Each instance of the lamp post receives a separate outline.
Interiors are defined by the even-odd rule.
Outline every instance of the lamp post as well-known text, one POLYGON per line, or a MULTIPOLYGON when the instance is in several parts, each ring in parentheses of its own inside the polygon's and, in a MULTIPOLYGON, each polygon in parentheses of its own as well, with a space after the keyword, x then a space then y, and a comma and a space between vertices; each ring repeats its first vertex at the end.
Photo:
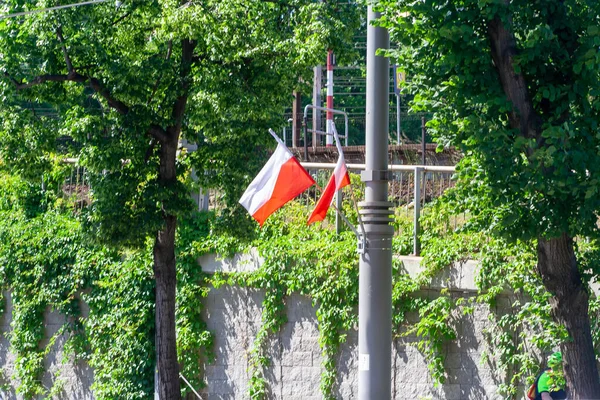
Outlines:
POLYGON ((364 248, 359 259, 359 293, 358 400, 389 400, 391 396, 391 363, 392 341, 391 327, 392 311, 391 297, 392 287, 392 251, 391 246, 393 234, 391 203, 387 202, 388 186, 389 74, 389 59, 376 55, 376 49, 389 49, 389 35, 386 29, 374 26, 371 22, 379 18, 380 13, 375 12, 371 3, 368 8, 367 54, 366 137, 366 168, 360 176, 365 183, 365 200, 359 204, 364 227, 364 248))

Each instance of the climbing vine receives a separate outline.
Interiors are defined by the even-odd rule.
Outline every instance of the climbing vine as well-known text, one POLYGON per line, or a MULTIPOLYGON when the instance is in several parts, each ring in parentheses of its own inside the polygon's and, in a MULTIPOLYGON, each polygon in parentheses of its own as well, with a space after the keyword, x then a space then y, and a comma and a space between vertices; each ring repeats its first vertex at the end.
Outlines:
MULTIPOLYGON (((151 397, 154 389, 154 285, 150 242, 140 248, 109 248, 95 242, 86 232, 80 221, 82 214, 74 212, 72 202, 17 177, 3 175, 0 184, 2 191, 0 198, 0 280, 3 291, 9 293, 12 304, 10 339, 12 353, 16 354, 15 377, 3 376, 3 387, 8 391, 17 378, 16 392, 26 399, 45 397, 65 397, 63 379, 58 375, 50 378, 52 387, 43 385, 44 361, 50 352, 57 351, 60 336, 65 338, 62 350, 65 362, 87 361, 94 371, 94 381, 91 388, 98 399, 146 399, 151 397), (53 310, 65 317, 65 323, 45 344, 44 313, 53 310)), ((203 280, 199 265, 189 257, 189 249, 180 248, 182 262, 178 278, 178 337, 184 374, 194 383, 201 383, 198 358, 210 352, 202 352, 204 346, 209 348, 212 338, 205 328, 200 317, 203 280)), ((192 231, 202 235, 201 220, 194 220, 195 225, 181 231, 183 236, 192 231)))
MULTIPOLYGON (((52 388, 42 386, 43 360, 55 347, 61 334, 68 338, 63 348, 68 360, 86 360, 94 370, 93 394, 99 399, 139 399, 151 397, 154 384, 154 287, 150 245, 139 248, 108 248, 92 241, 66 202, 52 202, 52 196, 32 192, 32 187, 6 178, 4 182, 5 195, 0 196, 0 278, 13 303, 10 342, 17 359, 14 369, 20 385, 15 389, 25 398, 60 395, 64 385, 58 375, 52 388), (65 325, 41 347, 44 337, 43 313, 50 309, 65 315, 65 325), (81 304, 87 304, 88 311, 82 313, 81 304)), ((213 336, 203 319, 204 300, 211 289, 230 284, 264 291, 261 322, 249 353, 249 396, 254 399, 268 399, 270 387, 265 372, 271 362, 268 350, 271 338, 286 324, 286 301, 293 292, 309 298, 316 310, 322 356, 321 390, 324 398, 334 398, 338 380, 336 358, 349 332, 357 325, 358 283, 356 240, 348 229, 337 235, 333 228, 333 214, 320 226, 306 226, 307 204, 298 200, 272 216, 261 230, 243 222, 233 226, 229 217, 240 218, 237 214, 197 213, 181 220, 177 241, 178 272, 177 305, 178 351, 183 375, 196 390, 204 386, 203 365, 213 361, 213 336), (215 252, 225 257, 255 248, 264 260, 258 271, 206 275, 197 261, 201 255, 215 252)), ((499 389, 508 397, 516 395, 518 386, 535 375, 543 361, 543 356, 566 338, 564 330, 551 321, 548 297, 535 272, 535 255, 533 242, 507 242, 486 234, 464 211, 456 208, 451 190, 444 200, 430 203, 422 220, 423 232, 421 238, 425 266, 418 275, 410 277, 397 257, 393 263, 393 323, 395 340, 414 335, 415 345, 427 359, 430 373, 437 385, 447 378, 445 366, 445 345, 457 337, 455 326, 460 314, 472 313, 475 306, 489 307, 489 322, 483 334, 489 342, 482 361, 490 362, 507 377, 499 389), (433 296, 423 292, 451 263, 477 258, 481 265, 477 278, 478 293, 468 298, 456 298, 445 288, 433 296), (500 297, 509 291, 513 293, 509 306, 497 307, 500 297), (462 214, 459 224, 454 218, 462 214)), ((412 224, 403 212, 396 213, 393 254, 408 254, 412 250, 412 224)), ((578 255, 587 280, 596 275, 600 257, 597 242, 582 240, 578 242, 578 255)), ((593 326, 598 326, 600 304, 593 298, 590 310, 593 326)), ((344 211, 352 222, 358 223, 351 202, 343 202, 344 211)), ((353 177, 356 195, 360 195, 360 183, 353 177)))

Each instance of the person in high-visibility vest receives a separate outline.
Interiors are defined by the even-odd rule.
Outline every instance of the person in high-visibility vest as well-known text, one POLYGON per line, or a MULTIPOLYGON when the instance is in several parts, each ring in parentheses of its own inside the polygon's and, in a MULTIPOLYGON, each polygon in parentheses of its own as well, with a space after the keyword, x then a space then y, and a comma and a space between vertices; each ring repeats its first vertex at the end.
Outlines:
POLYGON ((552 371, 562 368, 562 352, 556 352, 549 356, 547 364, 548 368, 546 369, 537 377, 535 385, 536 389, 536 395, 535 400, 562 400, 567 398, 566 387, 556 387, 556 384, 553 384, 552 371))

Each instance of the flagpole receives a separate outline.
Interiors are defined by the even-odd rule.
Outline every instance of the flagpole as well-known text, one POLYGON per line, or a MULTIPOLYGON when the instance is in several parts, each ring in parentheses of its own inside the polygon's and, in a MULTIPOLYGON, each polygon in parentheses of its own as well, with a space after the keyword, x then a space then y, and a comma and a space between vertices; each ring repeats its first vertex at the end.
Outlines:
POLYGON ((277 144, 283 144, 287 149, 287 146, 285 144, 271 128, 268 128, 269 132, 274 139, 279 143, 277 144))
MULTIPOLYGON (((337 215, 341 215, 340 216, 354 233, 357 239, 361 237, 360 233, 356 230, 356 228, 347 218, 342 212, 336 205, 332 203, 331 206, 332 207, 336 210, 337 215)), ((316 183, 315 184, 316 188, 323 193, 323 189, 316 183)))
MULTIPOLYGON (((354 206, 357 212, 358 221, 361 228, 362 236, 363 239, 365 236, 365 230, 361 215, 358 209, 358 206, 352 189, 352 185, 350 183, 350 191, 354 206)), ((331 123, 333 136, 334 137, 339 154, 343 156, 343 152, 340 140, 339 139, 338 133, 334 123, 331 123)), ((361 237, 353 226, 353 229, 359 241, 361 240, 361 237)), ((343 216, 344 220, 347 217, 343 216)), ((345 164, 345 157, 344 162, 345 164)))

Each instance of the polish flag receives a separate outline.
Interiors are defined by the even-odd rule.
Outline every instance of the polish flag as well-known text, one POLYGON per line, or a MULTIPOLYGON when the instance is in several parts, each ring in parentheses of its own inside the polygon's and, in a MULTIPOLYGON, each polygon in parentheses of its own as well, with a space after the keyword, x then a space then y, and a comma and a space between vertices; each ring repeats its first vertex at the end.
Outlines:
POLYGON ((239 202, 254 218, 262 226, 267 218, 278 209, 314 184, 315 182, 308 172, 304 169, 282 141, 271 131, 278 142, 277 148, 267 163, 251 183, 242 196, 239 202))
POLYGON ((330 179, 314 209, 307 223, 309 225, 315 222, 324 220, 329 208, 332 204, 335 192, 350 184, 350 180, 344 158, 343 152, 334 126, 331 123, 337 148, 339 153, 339 157, 336 166, 330 179))

